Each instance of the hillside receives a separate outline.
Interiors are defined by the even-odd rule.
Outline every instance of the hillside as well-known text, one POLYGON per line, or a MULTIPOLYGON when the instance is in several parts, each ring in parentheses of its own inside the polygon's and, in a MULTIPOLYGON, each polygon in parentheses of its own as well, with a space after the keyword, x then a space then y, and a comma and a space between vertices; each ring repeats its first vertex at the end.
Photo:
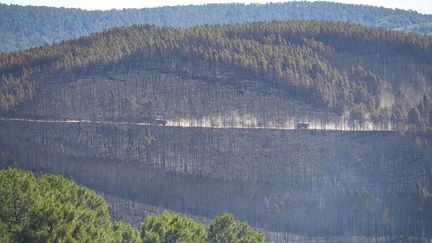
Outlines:
POLYGON ((432 237, 431 127, 432 123, 432 37, 416 34, 370 28, 355 24, 314 21, 274 21, 231 25, 210 25, 179 28, 144 25, 115 28, 61 43, 0 55, 0 168, 15 164, 20 168, 63 175, 113 198, 110 202, 113 217, 137 225, 147 211, 141 208, 174 210, 181 213, 207 219, 228 212, 256 227, 271 233, 273 242, 282 242, 297 235, 305 242, 341 242, 345 237, 366 242, 391 242, 400 239, 419 241, 432 237), (308 123, 311 129, 295 129, 298 123, 308 123))
POLYGON ((432 37, 392 31, 372 29, 358 25, 313 21, 291 21, 287 22, 254 23, 238 25, 202 26, 187 28, 172 28, 149 26, 136 26, 116 28, 100 33, 55 45, 35 48, 26 51, 0 55, 0 108, 5 116, 32 117, 149 121, 156 118, 189 119, 248 116, 257 123, 281 123, 294 119, 309 119, 337 123, 344 120, 354 127, 366 128, 370 126, 381 128, 429 130, 432 123, 432 103, 431 99, 432 81, 432 37))
POLYGON ((362 24, 366 26, 428 34, 432 34, 432 16, 424 15, 411 11, 396 10, 367 6, 342 4, 326 2, 288 2, 286 3, 272 3, 260 5, 256 4, 247 5, 239 4, 214 4, 199 6, 186 6, 166 7, 147 9, 132 9, 101 11, 85 11, 77 9, 72 9, 24 6, 0 4, 0 52, 6 52, 24 49, 47 43, 58 42, 86 35, 112 27, 135 24, 152 24, 160 26, 186 27, 204 24, 216 24, 241 23, 259 21, 282 20, 319 20, 338 21, 362 24))
POLYGON ((42 124, 27 122, 0 121, 0 167, 16 164, 25 169, 63 175, 102 193, 115 196, 118 200, 110 200, 113 217, 138 226, 147 211, 137 205, 143 204, 207 218, 228 212, 256 227, 271 231, 310 236, 370 236, 370 242, 374 242, 381 237, 391 241, 403 236, 431 237, 432 218, 431 173, 432 149, 427 145, 432 142, 430 137, 384 132, 285 131, 276 130, 190 128, 150 126, 87 124, 42 124))

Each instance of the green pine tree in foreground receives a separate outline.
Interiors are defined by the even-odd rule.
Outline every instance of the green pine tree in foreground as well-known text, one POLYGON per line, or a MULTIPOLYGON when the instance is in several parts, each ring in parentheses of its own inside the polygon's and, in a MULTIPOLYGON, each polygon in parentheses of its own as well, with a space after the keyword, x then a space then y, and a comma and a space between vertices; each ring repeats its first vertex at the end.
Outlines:
POLYGON ((233 215, 227 214, 215 218, 211 223, 207 233, 204 226, 195 220, 176 213, 172 213, 165 211, 160 215, 151 215, 146 217, 142 223, 140 231, 132 226, 121 222, 112 222, 110 218, 107 201, 95 192, 60 176, 46 175, 37 177, 31 172, 11 168, 0 170, 0 242, 158 242, 162 243, 179 242, 243 242, 247 243, 258 242, 264 242, 264 234, 253 230, 250 226, 235 219, 233 215))

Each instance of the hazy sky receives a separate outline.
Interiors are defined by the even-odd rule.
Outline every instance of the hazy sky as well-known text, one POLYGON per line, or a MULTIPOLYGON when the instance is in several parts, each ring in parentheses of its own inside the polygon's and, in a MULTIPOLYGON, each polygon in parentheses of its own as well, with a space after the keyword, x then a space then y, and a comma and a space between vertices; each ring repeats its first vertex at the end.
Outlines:
MULTIPOLYGON (((91 10, 96 9, 100 9, 104 10, 116 8, 118 9, 129 8, 138 8, 162 6, 183 5, 193 4, 196 5, 210 3, 230 3, 234 2, 243 3, 256 3, 279 2, 287 2, 275 0, 271 1, 267 0, 256 0, 252 1, 244 0, 161 0, 157 1, 149 0, 106 0, 102 1, 90 0, 0 0, 1 3, 25 5, 50 6, 61 7, 69 7, 87 9, 91 10)), ((335 0, 329 0, 327 1, 359 4, 364 4, 378 6, 382 6, 390 8, 409 9, 419 11, 417 12, 432 14, 432 0, 335 0)))

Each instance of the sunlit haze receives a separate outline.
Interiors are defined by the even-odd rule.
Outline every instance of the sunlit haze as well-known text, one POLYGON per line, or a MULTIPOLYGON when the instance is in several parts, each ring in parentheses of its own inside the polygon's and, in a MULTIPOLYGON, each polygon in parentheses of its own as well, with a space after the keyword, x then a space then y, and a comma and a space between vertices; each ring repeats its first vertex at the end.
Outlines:
MULTIPOLYGON (((211 3, 230 3, 234 2, 241 3, 257 3, 280 2, 284 2, 282 1, 254 0, 256 1, 238 0, 235 1, 231 0, 176 0, 154 1, 147 1, 125 0, 120 1, 112 0, 99 1, 77 0, 72 1, 66 0, 2 0, 1 3, 24 5, 45 6, 76 8, 91 10, 99 9, 102 10, 114 9, 133 8, 141 8, 165 6, 184 5, 199 5, 211 3)), ((371 5, 376 6, 383 6, 389 8, 394 8, 410 10, 414 10, 421 13, 432 14, 432 0, 413 0, 409 1, 391 0, 347 0, 331 1, 332 2, 336 2, 371 5)))

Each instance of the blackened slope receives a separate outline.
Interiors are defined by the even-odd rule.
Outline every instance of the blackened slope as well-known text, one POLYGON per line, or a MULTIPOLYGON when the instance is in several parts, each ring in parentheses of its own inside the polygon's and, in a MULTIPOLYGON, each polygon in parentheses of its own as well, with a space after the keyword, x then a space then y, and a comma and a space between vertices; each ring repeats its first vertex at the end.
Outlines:
POLYGON ((208 217, 230 211, 252 224, 270 230, 320 236, 349 235, 414 235, 420 232, 431 232, 430 197, 427 191, 431 184, 431 161, 430 139, 391 132, 366 132, 362 133, 340 132, 294 131, 231 129, 173 128, 155 126, 119 126, 84 124, 39 124, 6 122, 2 121, 0 128, 0 142, 2 161, 17 161, 19 167, 65 175, 96 190, 156 206, 160 206, 185 213, 208 217))

